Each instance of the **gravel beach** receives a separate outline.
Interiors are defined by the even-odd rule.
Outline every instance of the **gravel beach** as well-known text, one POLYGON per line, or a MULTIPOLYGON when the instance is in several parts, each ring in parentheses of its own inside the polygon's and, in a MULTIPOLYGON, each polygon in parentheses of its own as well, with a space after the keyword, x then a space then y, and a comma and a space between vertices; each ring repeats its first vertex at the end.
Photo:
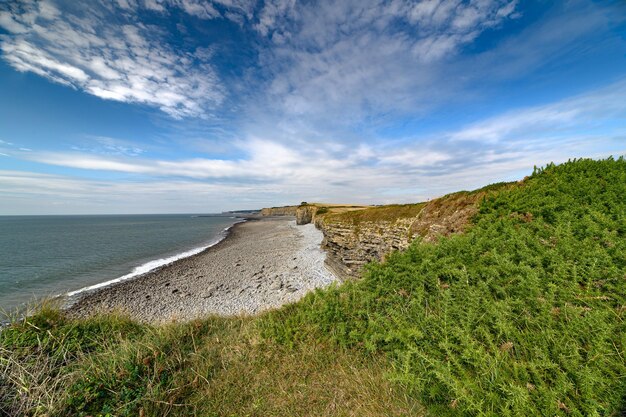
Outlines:
POLYGON ((311 224, 296 227, 295 220, 282 218, 264 218, 236 224, 225 239, 216 245, 196 255, 179 260, 131 280, 121 282, 90 292, 80 293, 67 311, 70 316, 82 317, 97 313, 116 311, 123 312, 142 322, 165 322, 174 320, 183 321, 214 314, 227 316, 256 313, 298 300, 314 288, 324 287, 338 279, 324 266, 325 254, 320 248, 322 233, 311 224))

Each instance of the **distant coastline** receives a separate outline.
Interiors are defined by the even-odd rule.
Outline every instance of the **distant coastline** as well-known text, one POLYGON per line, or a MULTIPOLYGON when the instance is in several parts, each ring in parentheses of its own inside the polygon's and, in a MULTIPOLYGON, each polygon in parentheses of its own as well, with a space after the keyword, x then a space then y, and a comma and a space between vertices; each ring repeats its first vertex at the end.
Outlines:
POLYGON ((20 216, 0 217, 0 308, 10 314, 32 308, 42 300, 63 296, 68 293, 72 296, 84 291, 110 285, 115 282, 130 279, 178 259, 193 255, 222 240, 228 233, 228 228, 242 220, 231 216, 221 215, 202 218, 190 214, 166 215, 100 215, 78 216, 20 216))

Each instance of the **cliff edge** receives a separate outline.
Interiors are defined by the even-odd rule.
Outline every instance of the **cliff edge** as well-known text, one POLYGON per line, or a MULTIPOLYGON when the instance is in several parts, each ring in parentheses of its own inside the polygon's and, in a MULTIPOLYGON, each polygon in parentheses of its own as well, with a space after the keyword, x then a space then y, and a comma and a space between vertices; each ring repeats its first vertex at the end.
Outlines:
POLYGON ((472 217, 478 212, 480 202, 491 194, 505 187, 509 187, 517 183, 499 183, 470 192, 464 191, 451 194, 424 203, 387 205, 381 206, 333 205, 319 203, 304 203, 298 206, 290 206, 262 209, 263 216, 284 215, 295 216, 297 225, 312 223, 325 234, 321 246, 327 252, 326 265, 341 279, 358 278, 364 265, 372 261, 382 262, 391 252, 408 248, 414 240, 419 239, 423 242, 435 242, 439 237, 463 232, 470 226, 472 217))

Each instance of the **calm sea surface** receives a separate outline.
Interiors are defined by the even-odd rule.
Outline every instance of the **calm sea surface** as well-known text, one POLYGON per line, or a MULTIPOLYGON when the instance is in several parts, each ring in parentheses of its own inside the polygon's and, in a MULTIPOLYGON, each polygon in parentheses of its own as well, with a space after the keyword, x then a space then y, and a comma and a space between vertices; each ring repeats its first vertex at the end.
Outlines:
POLYGON ((61 294, 122 277, 128 278, 193 253, 220 240, 224 235, 224 229, 232 225, 237 219, 222 216, 202 217, 191 215, 109 215, 105 216, 0 216, 0 310, 10 311, 23 304, 41 297, 61 294))

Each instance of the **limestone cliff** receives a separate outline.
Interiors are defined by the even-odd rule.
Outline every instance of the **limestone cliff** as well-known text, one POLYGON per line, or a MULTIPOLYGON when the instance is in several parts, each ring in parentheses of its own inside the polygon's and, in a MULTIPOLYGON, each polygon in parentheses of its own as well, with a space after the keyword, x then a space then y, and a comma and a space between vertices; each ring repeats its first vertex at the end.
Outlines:
POLYGON ((314 205, 310 205, 302 205, 297 208, 296 213, 296 224, 301 225, 312 223, 318 210, 318 207, 314 205))
POLYGON ((326 263, 337 275, 345 279, 359 276, 364 265, 371 261, 383 261, 387 255, 396 250, 405 250, 416 238, 421 238, 423 242, 433 242, 441 236, 446 236, 464 231, 471 222, 471 219, 477 212, 480 201, 492 192, 511 184, 496 184, 477 191, 454 193, 425 203, 400 205, 368 206, 328 205, 317 203, 262 209, 262 215, 266 216, 287 215, 296 217, 296 223, 300 225, 313 222, 325 235, 321 247, 327 251, 326 263))
POLYGON ((324 235, 322 246, 327 252, 327 264, 336 274, 345 279, 359 276, 364 265, 371 261, 383 261, 387 255, 396 250, 404 250, 416 239, 421 237, 423 242, 434 242, 440 237, 462 232, 471 224, 471 218, 477 213, 480 202, 491 192, 511 184, 497 184, 487 188, 471 192, 461 192, 452 194, 421 204, 380 206, 357 211, 335 214, 331 211, 324 215, 313 215, 314 222, 324 235))
POLYGON ((327 252, 326 264, 335 274, 344 279, 358 276, 363 266, 372 260, 381 261, 392 251, 406 249, 412 240, 410 229, 414 219, 400 219, 393 221, 362 222, 358 224, 347 222, 325 222, 323 218, 317 218, 316 225, 324 234, 322 246, 327 252))
POLYGON ((284 206, 282 207, 277 207, 265 208, 261 209, 261 216, 295 216, 298 206, 284 206))

